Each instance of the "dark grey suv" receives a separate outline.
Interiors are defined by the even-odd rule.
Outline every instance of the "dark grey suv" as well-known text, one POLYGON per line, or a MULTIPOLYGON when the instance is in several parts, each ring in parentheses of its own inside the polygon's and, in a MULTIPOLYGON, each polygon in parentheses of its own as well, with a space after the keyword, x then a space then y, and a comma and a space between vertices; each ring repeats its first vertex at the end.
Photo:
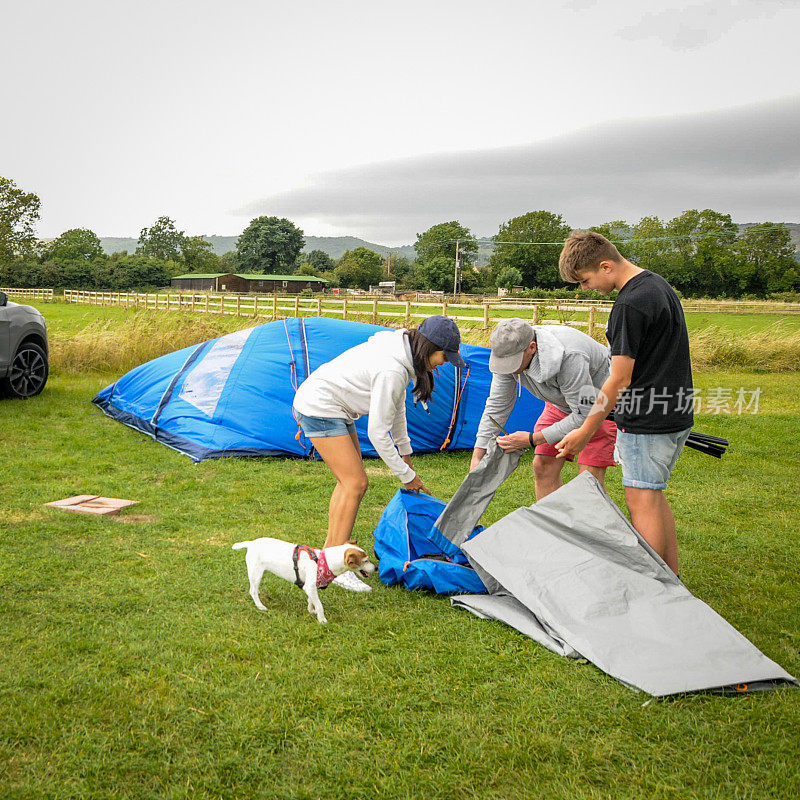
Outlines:
POLYGON ((43 390, 48 378, 49 369, 47 333, 45 320, 41 313, 33 307, 10 302, 5 292, 0 292, 0 393, 7 396, 19 398, 28 398, 37 395, 43 390))

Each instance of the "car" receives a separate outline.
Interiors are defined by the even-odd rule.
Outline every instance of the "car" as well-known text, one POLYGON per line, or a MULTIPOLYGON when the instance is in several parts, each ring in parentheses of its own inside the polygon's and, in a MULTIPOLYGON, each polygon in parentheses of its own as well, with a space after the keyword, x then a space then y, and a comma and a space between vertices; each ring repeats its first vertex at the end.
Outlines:
POLYGON ((7 293, 0 291, 0 392, 5 396, 23 399, 33 397, 41 393, 45 386, 49 375, 49 355, 46 323, 42 314, 35 308, 9 301, 7 293))

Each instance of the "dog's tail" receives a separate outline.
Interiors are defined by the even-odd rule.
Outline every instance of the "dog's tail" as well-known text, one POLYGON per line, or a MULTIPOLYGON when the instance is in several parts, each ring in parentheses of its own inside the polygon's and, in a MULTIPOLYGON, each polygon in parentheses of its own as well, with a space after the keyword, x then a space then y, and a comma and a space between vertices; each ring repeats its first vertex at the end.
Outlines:
POLYGON ((237 550, 242 549, 250 547, 248 546, 253 542, 249 541, 241 541, 243 542, 239 542, 232 545, 232 549, 237 550))

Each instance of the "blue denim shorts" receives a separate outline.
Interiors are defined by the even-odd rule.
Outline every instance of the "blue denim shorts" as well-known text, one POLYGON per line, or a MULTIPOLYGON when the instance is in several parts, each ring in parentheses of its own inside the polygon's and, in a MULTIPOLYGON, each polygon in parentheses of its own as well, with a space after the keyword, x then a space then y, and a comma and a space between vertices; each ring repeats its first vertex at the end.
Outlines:
POLYGON ((349 435, 351 431, 355 431, 355 427, 354 423, 342 418, 334 418, 307 416, 302 414, 295 409, 293 409, 296 418, 304 433, 307 438, 330 437, 349 435))
POLYGON ((665 489, 671 472, 691 430, 690 428, 683 431, 672 433, 640 434, 618 431, 615 450, 615 460, 622 466, 622 484, 627 487, 660 490, 665 489))

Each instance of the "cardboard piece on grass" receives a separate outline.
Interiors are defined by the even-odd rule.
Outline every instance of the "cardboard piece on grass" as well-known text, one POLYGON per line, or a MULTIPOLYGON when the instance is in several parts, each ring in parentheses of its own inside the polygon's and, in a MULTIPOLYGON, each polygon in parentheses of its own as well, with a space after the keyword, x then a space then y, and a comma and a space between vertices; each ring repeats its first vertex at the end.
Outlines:
POLYGON ((93 495, 80 495, 44 504, 54 508, 81 513, 100 515, 113 515, 118 513, 121 509, 138 503, 138 501, 124 499, 110 498, 93 495))

